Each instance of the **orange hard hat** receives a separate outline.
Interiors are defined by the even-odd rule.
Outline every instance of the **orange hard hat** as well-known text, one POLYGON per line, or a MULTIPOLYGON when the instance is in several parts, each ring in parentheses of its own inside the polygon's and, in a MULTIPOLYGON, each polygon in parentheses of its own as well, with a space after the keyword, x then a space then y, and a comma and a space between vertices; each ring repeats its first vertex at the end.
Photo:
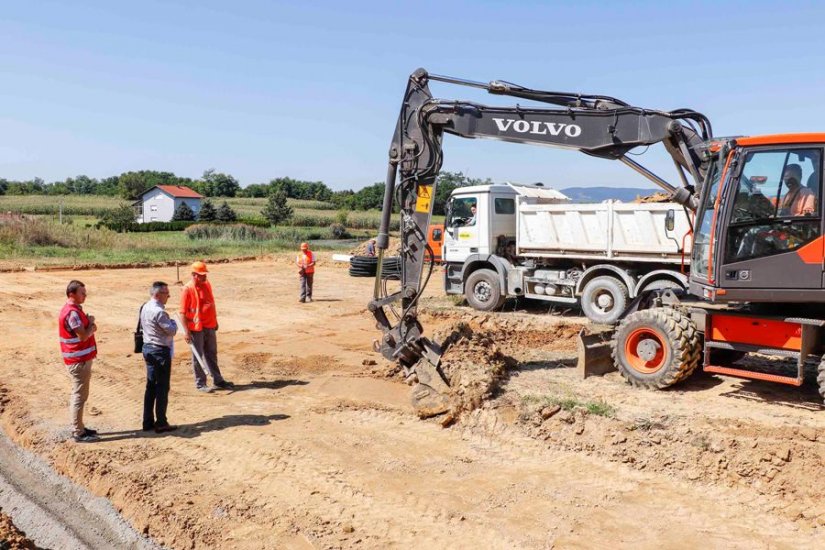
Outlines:
POLYGON ((303 243, 301 243, 300 248, 302 250, 307 250, 309 248, 307 243, 305 242, 303 243))
POLYGON ((191 269, 192 273, 205 274, 209 272, 205 263, 201 261, 196 261, 191 265, 191 269))

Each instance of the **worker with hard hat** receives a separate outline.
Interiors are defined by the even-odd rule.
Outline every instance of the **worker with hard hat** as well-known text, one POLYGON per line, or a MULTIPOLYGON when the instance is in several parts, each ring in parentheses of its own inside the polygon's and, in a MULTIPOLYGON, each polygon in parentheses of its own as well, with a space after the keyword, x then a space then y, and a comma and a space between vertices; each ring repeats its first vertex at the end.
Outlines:
POLYGON ((192 362, 196 388, 200 391, 209 393, 213 390, 207 384, 207 372, 212 377, 214 386, 223 389, 233 388, 234 384, 224 379, 218 366, 216 333, 218 325, 214 298, 211 285, 207 278, 208 270, 206 264, 201 261, 195 261, 191 267, 192 278, 183 288, 180 311, 183 319, 184 335, 184 340, 194 348, 192 362))
POLYGON ((300 288, 300 292, 299 303, 312 302, 312 294, 313 280, 316 262, 314 254, 309 248, 308 243, 301 243, 300 248, 300 252, 296 258, 296 264, 299 268, 300 288))

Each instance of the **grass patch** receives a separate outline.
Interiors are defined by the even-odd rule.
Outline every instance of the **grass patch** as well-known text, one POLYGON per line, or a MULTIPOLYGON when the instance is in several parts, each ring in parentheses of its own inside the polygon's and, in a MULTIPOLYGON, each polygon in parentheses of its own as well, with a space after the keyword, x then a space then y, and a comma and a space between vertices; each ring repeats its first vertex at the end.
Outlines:
POLYGON ((544 395, 528 394, 521 397, 523 407, 527 409, 538 411, 549 406, 557 406, 566 411, 582 410, 588 414, 611 418, 615 416, 616 410, 613 406, 601 399, 590 401, 581 400, 572 396, 544 395))
POLYGON ((163 262, 191 262, 193 258, 216 260, 262 255, 296 249, 299 242, 313 242, 314 250, 331 250, 352 248, 352 241, 333 241, 331 228, 301 228, 297 227, 251 228, 265 232, 267 238, 262 240, 249 234, 245 236, 238 233, 229 238, 211 236, 200 239, 190 239, 183 231, 146 233, 120 233, 79 224, 59 224, 43 218, 25 219, 10 217, 0 217, 0 262, 4 267, 21 266, 112 264, 133 264, 163 262))

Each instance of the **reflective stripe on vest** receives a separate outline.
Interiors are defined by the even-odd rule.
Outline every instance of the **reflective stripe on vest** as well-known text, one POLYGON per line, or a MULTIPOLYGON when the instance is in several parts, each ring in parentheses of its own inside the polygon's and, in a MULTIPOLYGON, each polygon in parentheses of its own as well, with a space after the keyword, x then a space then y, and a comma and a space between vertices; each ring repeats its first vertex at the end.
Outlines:
POLYGON ((58 340, 63 343, 78 343, 81 341, 79 337, 71 338, 62 338, 62 337, 58 340))
POLYGON ((91 353, 96 351, 96 346, 92 345, 91 347, 81 350, 73 352, 63 352, 62 354, 64 358, 71 358, 80 357, 84 355, 87 355, 91 353))

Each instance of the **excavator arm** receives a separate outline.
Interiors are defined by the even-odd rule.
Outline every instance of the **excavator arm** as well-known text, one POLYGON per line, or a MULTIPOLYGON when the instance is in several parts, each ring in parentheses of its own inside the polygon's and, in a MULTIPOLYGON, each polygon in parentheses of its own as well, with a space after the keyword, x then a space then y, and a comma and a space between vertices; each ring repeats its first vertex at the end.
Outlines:
POLYGON ((711 162, 706 145, 712 134, 710 122, 703 114, 690 110, 663 111, 637 108, 613 97, 533 90, 505 82, 495 81, 488 84, 428 74, 424 69, 419 69, 410 76, 390 149, 381 223, 377 241, 379 259, 373 299, 368 306, 384 335, 375 348, 387 359, 398 362, 410 376, 416 375, 418 383, 413 399, 422 408, 435 410, 446 406, 441 397, 449 387, 438 369, 441 350, 437 344, 424 337, 416 314, 418 302, 432 273, 432 260, 425 273, 426 260, 434 255, 427 244, 427 232, 431 218, 438 174, 442 165, 442 142, 444 133, 470 138, 482 138, 571 149, 593 156, 623 162, 667 191, 675 201, 695 210, 697 192, 711 162), (528 106, 495 107, 466 101, 434 99, 428 87, 431 80, 483 89, 495 95, 504 95, 549 104, 556 107, 528 106), (382 283, 381 265, 384 253, 388 247, 392 212, 397 205, 400 211, 401 269, 401 289, 388 296, 382 283), (682 185, 676 187, 626 156, 633 148, 663 143, 673 160, 682 185))

